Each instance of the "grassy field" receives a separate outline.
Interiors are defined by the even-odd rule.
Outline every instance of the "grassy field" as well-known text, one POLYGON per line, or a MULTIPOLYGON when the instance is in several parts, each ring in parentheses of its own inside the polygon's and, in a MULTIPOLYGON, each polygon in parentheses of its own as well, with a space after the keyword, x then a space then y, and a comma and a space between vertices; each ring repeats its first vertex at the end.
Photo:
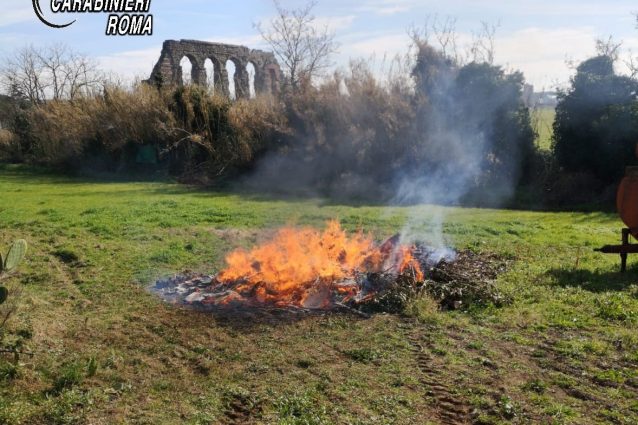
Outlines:
POLYGON ((22 236, 31 243, 27 261, 10 283, 24 288, 19 312, 10 325, 10 338, 25 338, 33 356, 22 355, 16 368, 9 357, 0 359, 0 424, 125 423, 162 424, 255 423, 304 424, 418 424, 474 421, 480 423, 638 423, 638 256, 632 260, 628 274, 618 274, 618 257, 595 254, 592 248, 619 240, 621 224, 615 215, 602 213, 555 213, 432 207, 395 208, 337 205, 318 199, 273 199, 256 195, 198 191, 174 184, 83 181, 42 174, 20 168, 0 167, 0 245, 22 236), (251 245, 273 228, 288 223, 322 225, 327 218, 339 218, 347 229, 363 228, 381 238, 398 231, 409 211, 427 216, 435 210, 447 212, 445 230, 455 247, 500 254, 512 259, 509 271, 500 277, 496 285, 514 301, 503 308, 476 308, 469 311, 431 312, 426 308, 413 318, 379 314, 369 319, 340 314, 298 319, 231 319, 173 308, 156 299, 146 288, 158 276, 186 270, 213 272, 222 267, 224 254, 235 247, 251 245))
POLYGON ((531 111, 531 116, 532 124, 537 133, 537 137, 535 142, 538 147, 543 150, 550 150, 552 145, 553 130, 553 126, 556 115, 555 109, 551 108, 539 108, 531 111))

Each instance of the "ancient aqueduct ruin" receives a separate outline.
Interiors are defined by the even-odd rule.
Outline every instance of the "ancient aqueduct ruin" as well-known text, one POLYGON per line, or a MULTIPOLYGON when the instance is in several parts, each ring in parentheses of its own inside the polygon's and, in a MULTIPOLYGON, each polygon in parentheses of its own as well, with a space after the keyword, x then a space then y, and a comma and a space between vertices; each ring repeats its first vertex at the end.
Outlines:
POLYGON ((254 69, 254 90, 255 94, 266 93, 276 94, 279 90, 280 74, 280 68, 273 53, 256 50, 243 46, 188 40, 168 40, 164 42, 161 54, 148 82, 155 85, 182 85, 184 79, 181 62, 187 57, 191 64, 191 83, 201 85, 212 85, 215 92, 219 90, 226 95, 231 95, 228 69, 227 65, 229 61, 233 63, 235 70, 233 78, 235 90, 235 98, 248 98, 250 94, 251 81, 248 69, 250 63, 254 69), (212 79, 207 74, 207 59, 212 63, 212 79))

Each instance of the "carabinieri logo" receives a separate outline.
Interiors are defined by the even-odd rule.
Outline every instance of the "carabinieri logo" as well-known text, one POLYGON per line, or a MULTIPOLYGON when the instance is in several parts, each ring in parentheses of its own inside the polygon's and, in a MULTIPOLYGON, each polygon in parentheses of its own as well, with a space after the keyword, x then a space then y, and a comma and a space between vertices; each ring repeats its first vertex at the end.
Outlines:
MULTIPOLYGON (((53 13, 109 13, 105 34, 108 35, 152 35, 153 31, 153 15, 149 13, 150 10, 151 0, 50 0, 50 8, 53 13)), ((68 27, 77 21, 74 20, 64 24, 58 24, 48 21, 44 15, 40 4, 40 0, 32 0, 34 10, 38 18, 45 24, 50 27, 59 29, 68 27)))

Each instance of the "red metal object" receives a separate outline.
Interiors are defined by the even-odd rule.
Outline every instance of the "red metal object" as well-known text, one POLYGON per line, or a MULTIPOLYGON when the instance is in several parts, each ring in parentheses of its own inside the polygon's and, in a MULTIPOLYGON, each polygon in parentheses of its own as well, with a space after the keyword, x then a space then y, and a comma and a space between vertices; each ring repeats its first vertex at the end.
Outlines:
POLYGON ((638 253, 638 244, 629 244, 630 236, 638 237, 638 167, 627 167, 625 176, 621 182, 618 189, 616 203, 618 212, 622 220, 628 227, 622 230, 622 236, 621 245, 608 245, 596 250, 596 251, 609 254, 620 254, 621 260, 621 272, 625 272, 627 268, 627 262, 628 254, 633 253, 638 253))
POLYGON ((617 207, 620 217, 630 230, 630 232, 634 237, 638 238, 638 167, 627 167, 625 176, 621 182, 617 194, 617 207))

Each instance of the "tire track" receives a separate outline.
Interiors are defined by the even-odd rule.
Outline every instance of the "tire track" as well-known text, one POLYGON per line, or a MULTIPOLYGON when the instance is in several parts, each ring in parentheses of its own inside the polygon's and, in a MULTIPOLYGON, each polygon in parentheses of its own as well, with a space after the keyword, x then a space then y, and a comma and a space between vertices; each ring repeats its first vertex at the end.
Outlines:
POLYGON ((436 372, 439 367, 436 360, 430 353, 431 343, 427 338, 414 331, 407 336, 412 349, 415 353, 418 367, 421 373, 419 380, 422 385, 427 389, 426 394, 434 400, 434 405, 437 417, 439 423, 445 425, 455 425, 468 424, 472 423, 470 412, 470 406, 449 390, 442 382, 441 375, 436 372))

